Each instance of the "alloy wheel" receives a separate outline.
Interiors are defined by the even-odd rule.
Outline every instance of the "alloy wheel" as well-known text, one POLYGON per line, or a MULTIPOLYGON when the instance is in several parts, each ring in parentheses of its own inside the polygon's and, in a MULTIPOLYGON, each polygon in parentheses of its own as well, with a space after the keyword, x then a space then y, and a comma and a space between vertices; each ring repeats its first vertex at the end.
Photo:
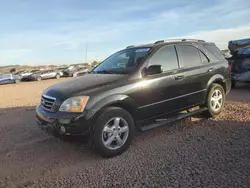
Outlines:
POLYGON ((215 89, 212 94, 210 102, 211 104, 212 109, 216 112, 220 110, 223 104, 223 96, 221 91, 217 89, 215 89))
POLYGON ((119 117, 115 117, 111 119, 106 123, 102 132, 102 139, 103 145, 107 148, 111 150, 115 150, 120 148, 124 145, 128 138, 129 132, 129 128, 128 124, 123 118, 119 117))

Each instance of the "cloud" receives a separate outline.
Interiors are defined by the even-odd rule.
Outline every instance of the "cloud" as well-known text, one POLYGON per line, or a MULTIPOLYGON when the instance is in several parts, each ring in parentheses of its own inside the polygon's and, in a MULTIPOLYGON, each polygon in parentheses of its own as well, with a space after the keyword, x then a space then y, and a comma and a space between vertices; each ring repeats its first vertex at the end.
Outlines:
MULTIPOLYGON (((128 45, 152 42, 165 38, 175 37, 198 38, 214 42, 221 48, 226 48, 229 40, 248 37, 250 33, 250 13, 249 9, 250 3, 248 0, 213 0, 209 2, 205 1, 195 0, 191 2, 170 0, 168 1, 163 0, 155 1, 136 0, 134 1, 110 1, 104 4, 105 8, 94 5, 85 9, 80 5, 71 9, 75 3, 69 3, 68 7, 57 6, 53 7, 52 5, 43 11, 39 11, 33 18, 31 15, 26 23, 30 26, 25 29, 12 30, 11 32, 4 32, 0 29, 0 64, 4 62, 8 64, 14 61, 27 62, 37 60, 42 62, 51 61, 61 61, 65 59, 79 60, 84 59, 85 44, 89 43, 89 58, 102 57, 107 56, 115 50, 123 48, 128 45), (29 48, 33 53, 24 50, 29 48)), ((23 12, 20 8, 19 12, 23 12)), ((42 3, 44 8, 46 6, 42 3)))
POLYGON ((15 49, 13 50, 0 50, 0 66, 2 62, 2 64, 6 64, 3 62, 8 62, 8 64, 20 64, 20 59, 24 58, 24 57, 29 53, 33 51, 30 49, 15 49))
POLYGON ((186 37, 190 38, 194 38, 203 39, 207 41, 215 42, 218 47, 222 49, 226 49, 228 47, 228 43, 230 40, 234 40, 246 38, 250 38, 250 25, 248 26, 238 27, 234 28, 224 29, 215 30, 203 31, 197 32, 189 36, 186 37))

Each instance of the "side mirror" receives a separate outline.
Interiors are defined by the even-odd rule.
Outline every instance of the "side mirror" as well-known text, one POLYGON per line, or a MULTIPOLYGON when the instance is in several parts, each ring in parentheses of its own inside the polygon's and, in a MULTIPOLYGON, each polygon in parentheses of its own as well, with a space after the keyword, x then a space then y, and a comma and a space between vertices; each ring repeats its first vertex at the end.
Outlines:
POLYGON ((162 66, 160 65, 150 65, 146 70, 146 74, 148 75, 152 75, 159 74, 163 72, 162 66))

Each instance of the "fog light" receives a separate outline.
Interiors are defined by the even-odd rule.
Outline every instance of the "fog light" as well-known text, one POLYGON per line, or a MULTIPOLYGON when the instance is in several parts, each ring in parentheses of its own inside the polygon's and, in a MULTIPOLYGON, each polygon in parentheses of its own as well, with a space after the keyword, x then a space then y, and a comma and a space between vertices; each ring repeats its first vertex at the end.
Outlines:
POLYGON ((66 128, 63 126, 61 126, 60 129, 61 133, 66 133, 66 128))

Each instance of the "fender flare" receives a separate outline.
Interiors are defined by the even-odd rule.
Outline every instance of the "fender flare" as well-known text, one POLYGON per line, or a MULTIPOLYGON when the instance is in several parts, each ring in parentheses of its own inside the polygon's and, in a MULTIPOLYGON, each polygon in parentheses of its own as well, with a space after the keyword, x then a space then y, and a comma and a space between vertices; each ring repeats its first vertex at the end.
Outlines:
POLYGON ((219 74, 215 74, 217 75, 212 76, 208 82, 206 88, 208 91, 212 83, 219 82, 223 82, 224 83, 225 82, 225 78, 221 75, 219 74))
POLYGON ((110 106, 116 106, 121 107, 130 112, 133 117, 138 110, 138 104, 130 97, 126 95, 122 94, 114 94, 101 99, 95 102, 90 106, 91 112, 91 113, 86 114, 88 119, 92 118, 100 113, 103 108, 110 106))

